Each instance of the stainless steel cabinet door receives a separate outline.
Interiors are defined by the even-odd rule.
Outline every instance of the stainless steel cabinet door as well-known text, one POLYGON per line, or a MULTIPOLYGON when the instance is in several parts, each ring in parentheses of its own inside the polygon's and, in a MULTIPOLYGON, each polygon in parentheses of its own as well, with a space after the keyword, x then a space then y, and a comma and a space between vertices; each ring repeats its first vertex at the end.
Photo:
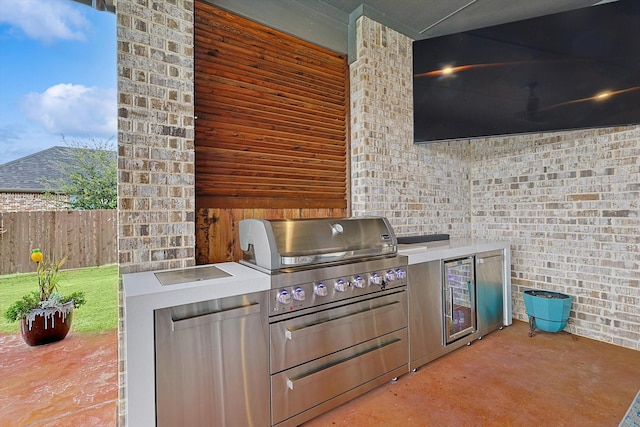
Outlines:
POLYGON ((252 426, 257 427, 268 426, 270 422, 270 394, 266 292, 156 310, 155 314, 156 340, 156 410, 158 427, 188 426, 193 427, 217 426, 222 427, 252 426))
POLYGON ((435 359, 443 354, 443 314, 441 260, 414 264, 409 266, 409 326, 410 338, 409 342, 410 354, 410 369, 415 369, 435 359))
POLYGON ((504 255, 502 250, 476 254, 477 309, 478 311, 478 329, 484 334, 497 329, 503 326, 503 290, 504 282, 503 271, 504 255))

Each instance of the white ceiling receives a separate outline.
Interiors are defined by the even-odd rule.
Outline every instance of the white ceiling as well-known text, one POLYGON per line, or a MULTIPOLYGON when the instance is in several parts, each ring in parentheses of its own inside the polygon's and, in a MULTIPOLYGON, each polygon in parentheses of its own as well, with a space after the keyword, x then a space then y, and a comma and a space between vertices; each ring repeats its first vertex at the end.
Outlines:
MULTIPOLYGON (((617 0, 203 0, 217 6, 266 25, 342 53, 349 53, 350 43, 348 39, 353 37, 353 23, 358 17, 365 15, 415 40, 444 35, 571 10, 617 0)), ((115 12, 117 8, 117 0, 74 0, 101 10, 115 12)))
POLYGON ((353 0, 203 0, 212 4, 268 26, 339 52, 353 54, 349 49, 353 49, 354 27, 353 22, 362 15, 367 16, 415 40, 460 32, 545 15, 576 9, 614 0, 353 0))
POLYGON ((320 4, 325 4, 348 14, 364 5, 365 12, 376 14, 384 19, 393 26, 398 26, 397 30, 404 33, 415 40, 480 28, 570 10, 592 5, 599 0, 392 0, 295 0, 298 2, 312 8, 320 4))

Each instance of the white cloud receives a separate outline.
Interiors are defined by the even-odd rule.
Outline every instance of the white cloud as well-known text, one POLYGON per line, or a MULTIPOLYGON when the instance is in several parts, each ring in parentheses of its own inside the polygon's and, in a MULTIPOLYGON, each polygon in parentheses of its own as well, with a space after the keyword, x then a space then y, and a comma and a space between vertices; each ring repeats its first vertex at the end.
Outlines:
POLYGON ((20 108, 29 119, 42 125, 49 133, 68 136, 111 137, 117 135, 117 109, 116 90, 69 84, 58 84, 49 88, 42 93, 30 93, 23 100, 20 108))
POLYGON ((0 23, 5 23, 13 27, 18 28, 29 37, 46 43, 50 43, 58 39, 69 40, 84 40, 84 32, 89 29, 89 22, 77 9, 73 8, 70 0, 2 0, 2 12, 0 12, 0 23))

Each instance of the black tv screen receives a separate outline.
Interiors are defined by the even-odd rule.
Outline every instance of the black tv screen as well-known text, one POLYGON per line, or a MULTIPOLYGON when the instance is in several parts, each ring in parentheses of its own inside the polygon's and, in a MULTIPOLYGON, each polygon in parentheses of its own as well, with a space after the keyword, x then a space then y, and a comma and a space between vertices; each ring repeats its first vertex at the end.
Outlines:
POLYGON ((640 0, 621 0, 611 3, 450 35, 413 42, 414 142, 424 142, 635 124, 640 123, 640 0))

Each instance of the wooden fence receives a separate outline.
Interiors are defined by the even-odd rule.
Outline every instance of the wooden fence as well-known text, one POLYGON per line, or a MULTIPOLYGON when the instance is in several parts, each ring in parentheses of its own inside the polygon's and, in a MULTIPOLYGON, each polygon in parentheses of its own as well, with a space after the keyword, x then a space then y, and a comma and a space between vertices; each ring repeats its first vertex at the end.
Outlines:
POLYGON ((66 256, 67 260, 63 268, 66 269, 98 266, 117 263, 117 210, 108 210, 48 211, 13 212, 0 212, 0 275, 35 271, 35 266, 30 260, 30 253, 33 248, 39 248, 46 254, 52 254, 56 257, 66 256))

